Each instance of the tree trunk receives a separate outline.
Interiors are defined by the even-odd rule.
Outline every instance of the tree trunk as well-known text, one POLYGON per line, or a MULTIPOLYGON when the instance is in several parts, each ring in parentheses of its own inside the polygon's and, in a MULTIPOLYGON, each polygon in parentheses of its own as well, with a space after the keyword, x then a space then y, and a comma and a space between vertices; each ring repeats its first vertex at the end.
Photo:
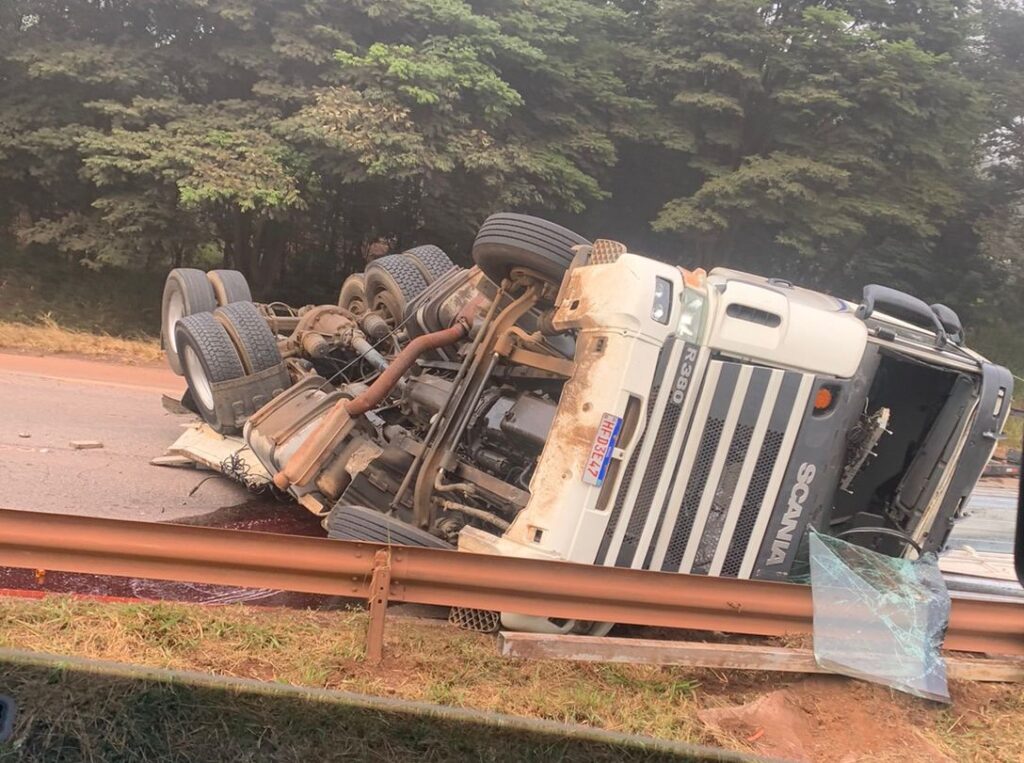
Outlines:
POLYGON ((235 209, 231 211, 232 221, 233 260, 236 268, 242 272, 250 283, 255 283, 256 279, 254 255, 252 236, 252 226, 251 213, 235 209))

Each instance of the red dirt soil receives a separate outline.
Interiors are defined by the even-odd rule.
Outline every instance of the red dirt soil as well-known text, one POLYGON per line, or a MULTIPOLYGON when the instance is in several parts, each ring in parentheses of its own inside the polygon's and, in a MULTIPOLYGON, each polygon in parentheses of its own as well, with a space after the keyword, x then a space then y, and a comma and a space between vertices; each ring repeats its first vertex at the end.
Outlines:
MULTIPOLYGON (((815 676, 794 683, 739 706, 705 709, 698 714, 714 736, 752 749, 756 754, 793 761, 852 763, 856 761, 898 761, 902 763, 942 763, 953 760, 917 730, 932 725, 928 720, 942 706, 879 686, 835 676, 815 676)), ((950 686, 953 706, 964 719, 974 715, 985 716, 990 703, 1005 687, 953 681, 950 686)))
POLYGON ((91 359, 87 360, 63 356, 40 356, 16 354, 5 352, 0 354, 0 370, 8 372, 107 385, 147 388, 171 394, 180 394, 184 388, 184 380, 176 375, 165 366, 128 365, 91 359))

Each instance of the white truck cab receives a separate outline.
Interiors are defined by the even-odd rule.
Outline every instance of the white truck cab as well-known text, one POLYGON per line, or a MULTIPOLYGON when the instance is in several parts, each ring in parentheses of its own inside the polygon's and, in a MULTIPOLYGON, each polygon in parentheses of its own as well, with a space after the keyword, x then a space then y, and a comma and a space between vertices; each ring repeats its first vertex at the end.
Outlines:
POLYGON ((992 451, 1009 409, 1013 381, 1009 373, 929 329, 879 313, 859 318, 858 305, 783 281, 725 269, 693 273, 625 252, 610 262, 572 268, 554 319, 555 328, 576 331, 575 371, 564 387, 549 436, 530 484, 530 500, 501 538, 468 527, 460 535, 460 548, 644 569, 748 578, 783 579, 802 572, 800 548, 808 527, 861 539, 877 529, 876 546, 897 555, 939 549, 992 451))

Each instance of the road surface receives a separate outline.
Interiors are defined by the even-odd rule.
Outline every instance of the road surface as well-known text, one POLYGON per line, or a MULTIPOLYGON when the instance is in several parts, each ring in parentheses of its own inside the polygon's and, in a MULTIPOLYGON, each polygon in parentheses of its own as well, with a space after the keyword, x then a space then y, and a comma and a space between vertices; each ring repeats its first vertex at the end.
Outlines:
POLYGON ((3 480, 0 506, 8 508, 149 521, 201 520, 202 515, 222 519, 244 512, 258 517, 269 512, 306 513, 301 508, 283 505, 271 498, 254 496, 236 483, 196 470, 152 466, 149 459, 163 454, 192 417, 169 414, 161 405, 162 394, 182 394, 184 381, 165 368, 131 366, 54 356, 44 358, 0 353, 0 470, 3 480), (102 441, 102 449, 74 450, 69 443, 76 440, 102 441))
POLYGON ((998 479, 994 480, 983 480, 972 495, 963 519, 958 523, 950 537, 948 548, 953 549, 969 546, 976 551, 1008 554, 1012 554, 1017 506, 1017 480, 998 479))
MULTIPOLYGON (((185 382, 165 368, 130 366, 57 356, 44 358, 0 353, 0 475, 3 479, 0 507, 49 512, 323 536, 318 520, 296 504, 281 502, 269 496, 255 496, 226 478, 199 470, 153 466, 148 461, 164 452, 192 418, 165 412, 161 400, 163 393, 180 396, 185 382), (74 440, 99 440, 103 449, 75 450, 69 444, 74 440)), ((34 570, 0 567, 0 589, 8 591, 35 591, 224 604, 244 601, 268 606, 321 607, 349 604, 335 598, 275 591, 47 571, 41 578, 34 570)))
MULTIPOLYGON (((0 507, 154 521, 188 520, 202 524, 242 527, 246 517, 254 521, 250 528, 319 533, 310 516, 302 508, 266 497, 254 496, 230 481, 198 471, 151 466, 149 462, 175 440, 191 417, 171 415, 162 408, 161 394, 181 394, 184 382, 165 368, 129 366, 61 357, 42 358, 0 353, 0 452, 4 485, 0 507), (103 449, 75 451, 68 444, 73 440, 98 440, 104 443, 103 449), (291 528, 260 526, 267 518, 278 518, 291 528)), ((968 505, 967 518, 958 525, 951 539, 952 548, 968 545, 977 550, 1011 553, 1015 512, 1015 487, 1008 479, 982 483, 968 505)))

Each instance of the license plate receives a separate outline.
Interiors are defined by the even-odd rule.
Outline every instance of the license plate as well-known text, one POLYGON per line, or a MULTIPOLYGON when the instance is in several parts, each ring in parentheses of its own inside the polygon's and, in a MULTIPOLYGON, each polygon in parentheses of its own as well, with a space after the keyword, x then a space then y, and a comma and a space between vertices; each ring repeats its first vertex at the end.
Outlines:
POLYGON ((596 486, 602 485, 607 472, 608 466, 612 458, 614 449, 622 427, 622 418, 609 413, 604 413, 600 422, 596 436, 582 476, 583 482, 596 486))

